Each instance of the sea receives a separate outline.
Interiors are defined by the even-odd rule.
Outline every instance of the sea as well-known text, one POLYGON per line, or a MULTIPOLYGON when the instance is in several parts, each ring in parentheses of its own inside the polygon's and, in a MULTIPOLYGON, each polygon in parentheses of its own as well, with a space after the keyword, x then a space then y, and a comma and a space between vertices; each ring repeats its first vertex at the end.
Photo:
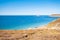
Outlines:
POLYGON ((34 15, 17 15, 19 16, 15 15, 11 15, 7 16, 5 15, 1 16, 0 14, 0 30, 25 30, 30 28, 43 27, 41 26, 46 25, 51 22, 57 19, 59 17, 51 17, 47 15, 42 15, 38 16, 34 15))

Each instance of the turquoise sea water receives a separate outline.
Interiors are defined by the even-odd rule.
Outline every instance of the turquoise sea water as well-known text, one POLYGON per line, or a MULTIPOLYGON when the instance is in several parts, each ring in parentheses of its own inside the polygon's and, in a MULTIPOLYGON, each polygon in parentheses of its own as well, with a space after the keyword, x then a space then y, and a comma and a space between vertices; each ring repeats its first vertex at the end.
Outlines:
POLYGON ((27 16, 28 15, 24 16, 0 16, 0 30, 21 30, 31 28, 38 27, 44 25, 46 25, 56 19, 58 18, 56 17, 50 17, 46 15, 37 16, 33 15, 27 16))

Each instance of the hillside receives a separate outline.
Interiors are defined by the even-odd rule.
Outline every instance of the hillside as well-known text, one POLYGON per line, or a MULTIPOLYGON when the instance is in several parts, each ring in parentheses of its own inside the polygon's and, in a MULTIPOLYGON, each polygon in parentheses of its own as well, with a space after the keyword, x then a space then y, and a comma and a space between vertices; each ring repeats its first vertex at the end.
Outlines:
POLYGON ((55 20, 47 25, 47 27, 59 27, 60 29, 60 18, 56 20, 55 20))

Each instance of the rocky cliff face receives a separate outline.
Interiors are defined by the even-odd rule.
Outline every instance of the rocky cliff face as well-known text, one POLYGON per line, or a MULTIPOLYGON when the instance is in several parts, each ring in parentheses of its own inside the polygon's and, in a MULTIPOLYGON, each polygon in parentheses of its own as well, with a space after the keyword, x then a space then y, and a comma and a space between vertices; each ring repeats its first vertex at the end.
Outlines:
POLYGON ((40 29, 35 29, 33 30, 34 29, 28 30, 0 30, 0 40, 60 40, 60 30, 53 29, 49 29, 47 28, 57 27, 55 28, 60 27, 60 19, 58 19, 50 23, 46 26, 45 25, 46 29, 42 28, 44 29, 38 28, 40 29), (56 25, 56 26, 55 27, 55 25, 56 25))

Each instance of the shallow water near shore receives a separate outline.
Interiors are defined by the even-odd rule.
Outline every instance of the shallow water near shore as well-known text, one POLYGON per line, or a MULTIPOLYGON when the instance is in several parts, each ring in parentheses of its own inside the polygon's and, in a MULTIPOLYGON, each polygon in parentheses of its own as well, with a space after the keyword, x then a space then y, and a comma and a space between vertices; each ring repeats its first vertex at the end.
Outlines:
POLYGON ((56 18, 58 17, 52 17, 45 15, 37 16, 33 15, 27 16, 28 15, 24 16, 0 16, 0 30, 22 30, 26 29, 31 28, 39 27, 43 25, 46 25, 54 20, 58 19, 56 18))

